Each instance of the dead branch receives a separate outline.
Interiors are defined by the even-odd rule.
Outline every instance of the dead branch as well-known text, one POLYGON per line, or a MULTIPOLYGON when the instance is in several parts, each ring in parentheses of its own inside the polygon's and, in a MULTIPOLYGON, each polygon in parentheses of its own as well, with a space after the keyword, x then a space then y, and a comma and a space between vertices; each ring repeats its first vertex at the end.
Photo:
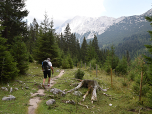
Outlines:
POLYGON ((78 104, 87 108, 88 110, 88 106, 86 105, 84 105, 78 102, 78 104))

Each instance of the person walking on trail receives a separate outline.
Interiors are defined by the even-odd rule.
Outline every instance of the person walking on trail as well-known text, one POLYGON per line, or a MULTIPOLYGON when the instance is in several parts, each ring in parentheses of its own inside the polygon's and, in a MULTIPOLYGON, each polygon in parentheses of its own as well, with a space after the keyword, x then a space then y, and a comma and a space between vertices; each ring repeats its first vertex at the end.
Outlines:
POLYGON ((52 64, 50 61, 50 58, 47 58, 47 60, 44 60, 42 63, 42 70, 44 75, 43 84, 42 86, 44 87, 45 81, 48 75, 48 86, 50 86, 51 72, 52 69, 52 75, 54 73, 53 69, 52 64))

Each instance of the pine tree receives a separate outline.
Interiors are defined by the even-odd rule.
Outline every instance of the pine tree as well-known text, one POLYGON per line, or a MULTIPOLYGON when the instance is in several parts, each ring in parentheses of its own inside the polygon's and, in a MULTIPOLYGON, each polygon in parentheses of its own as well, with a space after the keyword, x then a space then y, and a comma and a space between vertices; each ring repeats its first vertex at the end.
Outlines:
POLYGON ((86 59, 87 57, 87 51, 88 45, 85 37, 84 37, 81 47, 81 56, 82 54, 81 58, 84 63, 88 61, 86 59))
POLYGON ((8 39, 7 42, 9 44, 11 44, 13 42, 13 38, 16 36, 21 35, 19 34, 25 35, 23 34, 27 33, 26 26, 26 22, 22 21, 24 20, 22 19, 28 15, 28 11, 24 9, 25 5, 25 1, 23 0, 1 0, 0 3, 0 19, 2 22, 2 24, 1 25, 5 27, 3 31, 2 32, 2 37, 8 39))
POLYGON ((108 51, 108 54, 106 60, 104 64, 104 68, 105 67, 107 72, 109 73, 109 71, 111 68, 114 69, 117 67, 119 60, 119 59, 115 54, 115 50, 114 46, 111 46, 111 50, 108 51))
MULTIPOLYGON (((50 24, 49 19, 47 15, 48 14, 45 14, 45 18, 43 22, 41 23, 39 31, 40 31, 39 34, 39 36, 37 40, 35 49, 34 50, 34 56, 37 61, 39 62, 37 63, 41 63, 44 60, 49 57, 50 59, 51 57, 51 62, 52 62, 54 66, 60 66, 61 64, 61 56, 59 54, 59 48, 56 41, 55 40, 55 34, 53 30, 53 23, 50 24)), ((51 22, 53 22, 52 20, 51 22)))
POLYGON ((35 43, 37 39, 38 35, 38 28, 39 26, 35 18, 34 18, 32 23, 30 23, 30 26, 28 28, 28 35, 24 37, 24 42, 25 42, 29 53, 32 54, 33 54, 33 50, 35 47, 35 43))
MULTIPOLYGON (((0 64, 1 62, 0 67, 0 80, 1 84, 4 83, 6 83, 13 79, 17 76, 18 76, 18 72, 19 72, 16 66, 17 65, 16 61, 15 63, 12 55, 11 55, 9 51, 6 50, 8 50, 7 48, 7 44, 6 46, 7 39, 1 37, 1 34, 0 37, 0 43, 1 41, 0 46, 0 64)), ((2 30, 2 26, 0 26, 0 34, 2 30)))
MULTIPOLYGON (((92 42, 90 40, 87 50, 87 57, 86 55, 87 62, 91 61, 93 59, 97 59, 98 57, 96 51, 95 53, 95 49, 92 45, 92 42)), ((83 55, 82 54, 82 56, 83 56, 83 55)))
POLYGON ((120 60, 117 67, 116 68, 116 73, 117 71, 119 75, 120 72, 123 76, 124 75, 127 73, 127 65, 128 67, 127 62, 127 58, 123 56, 122 60, 120 60))
POLYGON ((17 63, 17 68, 18 68, 20 73, 23 74, 25 74, 28 69, 29 54, 28 54, 26 46, 22 39, 22 36, 17 36, 15 37, 13 42, 14 42, 11 49, 11 54, 13 55, 14 59, 18 64, 17 63))
MULTIPOLYGON (((146 59, 148 64, 149 64, 148 77, 147 78, 148 82, 152 87, 152 58, 144 55, 145 59, 146 59)), ((152 45, 145 45, 145 46, 148 50, 151 55, 152 53, 152 45)), ((150 17, 146 17, 146 20, 150 22, 152 22, 152 17, 152 16, 150 17)), ((148 31, 151 37, 151 41, 152 39, 152 31, 148 31)), ((150 24, 152 27, 152 23, 150 24)))
POLYGON ((65 29, 64 34, 64 38, 66 42, 65 41, 65 46, 64 50, 65 48, 64 52, 67 52, 68 51, 71 44, 70 40, 71 42, 70 38, 71 40, 71 30, 69 24, 70 23, 68 23, 65 29))
POLYGON ((94 47, 95 51, 97 54, 98 56, 99 54, 99 49, 97 37, 98 36, 94 35, 94 38, 92 42, 92 46, 94 47))

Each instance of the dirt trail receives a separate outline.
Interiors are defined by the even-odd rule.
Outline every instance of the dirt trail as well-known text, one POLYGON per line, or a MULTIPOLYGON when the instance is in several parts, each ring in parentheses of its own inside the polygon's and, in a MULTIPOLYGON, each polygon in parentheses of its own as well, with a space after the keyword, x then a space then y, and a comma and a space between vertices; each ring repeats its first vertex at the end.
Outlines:
MULTIPOLYGON (((33 98, 30 99, 29 104, 30 106, 28 108, 28 114, 35 114, 35 110, 38 106, 38 103, 42 102, 41 101, 40 97, 33 97, 39 95, 40 96, 44 96, 45 95, 44 92, 46 90, 42 89, 40 89, 37 91, 38 92, 31 95, 33 98)), ((55 80, 56 80, 61 77, 64 73, 64 70, 62 70, 58 76, 52 78, 50 82, 50 87, 47 86, 44 88, 49 89, 55 84, 55 80)))

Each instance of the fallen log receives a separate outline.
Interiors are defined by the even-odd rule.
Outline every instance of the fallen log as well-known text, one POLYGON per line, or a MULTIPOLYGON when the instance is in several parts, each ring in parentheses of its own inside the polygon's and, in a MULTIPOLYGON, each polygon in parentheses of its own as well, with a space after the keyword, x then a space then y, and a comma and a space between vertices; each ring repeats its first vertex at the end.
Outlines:
POLYGON ((82 80, 78 85, 78 86, 66 92, 69 93, 70 93, 77 90, 82 87, 88 88, 88 90, 84 96, 83 97, 83 101, 84 101, 86 97, 90 92, 92 94, 91 99, 92 104, 94 101, 97 101, 97 92, 96 94, 97 90, 98 89, 103 91, 107 91, 107 89, 104 89, 99 86, 97 82, 98 81, 92 80, 82 80))

